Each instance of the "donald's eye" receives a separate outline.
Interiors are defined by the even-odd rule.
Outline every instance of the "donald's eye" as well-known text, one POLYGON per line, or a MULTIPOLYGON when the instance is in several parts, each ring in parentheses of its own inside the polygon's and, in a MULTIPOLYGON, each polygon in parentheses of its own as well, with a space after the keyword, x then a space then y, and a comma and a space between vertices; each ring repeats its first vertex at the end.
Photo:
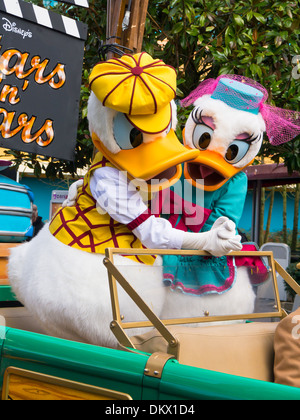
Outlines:
POLYGON ((230 163, 233 164, 239 162, 247 153, 249 149, 250 145, 248 142, 244 141, 234 140, 229 146, 226 152, 225 156, 225 160, 230 163))
POLYGON ((213 130, 204 124, 197 124, 195 127, 193 134, 193 143, 195 147, 201 150, 205 150, 209 146, 213 134, 213 130))
POLYGON ((140 145, 143 141, 143 137, 142 132, 137 129, 135 127, 131 129, 130 134, 130 143, 132 147, 133 148, 134 148, 140 145))
POLYGON ((125 150, 132 149, 137 147, 143 143, 143 133, 131 124, 127 119, 124 114, 118 113, 115 117, 113 123, 113 131, 114 137, 116 141, 120 148, 125 150))

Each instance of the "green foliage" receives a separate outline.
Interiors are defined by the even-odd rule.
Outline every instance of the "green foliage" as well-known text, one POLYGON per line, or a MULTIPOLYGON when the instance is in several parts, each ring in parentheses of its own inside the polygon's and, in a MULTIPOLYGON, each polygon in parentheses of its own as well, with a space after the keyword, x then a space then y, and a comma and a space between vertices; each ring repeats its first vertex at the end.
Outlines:
POLYGON ((300 171, 300 136, 297 136, 293 141, 277 146, 272 146, 266 141, 261 148, 260 155, 266 157, 272 157, 273 163, 279 163, 283 159, 290 175, 294 171, 300 171))
MULTIPOLYGON (((156 58, 161 58, 178 70, 178 84, 177 95, 180 100, 193 90, 205 77, 215 77, 221 74, 232 73, 242 74, 258 81, 267 88, 269 95, 269 102, 283 108, 299 110, 300 87, 296 65, 293 59, 300 53, 299 34, 300 12, 297 1, 267 1, 261 0, 239 1, 226 0, 222 1, 192 0, 150 0, 146 22, 143 49, 156 58)), ((105 40, 106 12, 106 0, 90 0, 90 9, 85 9, 66 5, 55 7, 62 13, 85 22, 89 27, 89 36, 86 44, 81 95, 81 115, 78 132, 76 151, 76 160, 74 164, 52 160, 46 176, 60 176, 64 173, 72 173, 90 162, 92 151, 92 144, 89 138, 86 116, 86 105, 88 94, 88 74, 98 59, 97 52, 98 39, 105 40)), ((300 140, 295 140, 289 144, 274 148, 266 141, 261 151, 262 156, 273 157, 275 162, 283 157, 289 170, 296 169, 300 170, 300 140)), ((188 111, 179 109, 179 134, 184 125, 188 111)), ((41 5, 42 0, 31 0, 31 2, 41 5)))
POLYGON ((238 73, 255 79, 262 83, 270 92, 271 99, 275 101, 277 106, 284 106, 287 100, 291 101, 291 105, 298 105, 298 101, 295 97, 296 81, 292 79, 292 57, 300 53, 299 40, 299 28, 300 14, 295 1, 284 2, 256 1, 211 1, 175 0, 171 2, 150 1, 148 21, 146 26, 145 47, 152 54, 160 55, 168 63, 179 69, 179 79, 183 80, 181 86, 185 95, 195 88, 203 77, 208 75, 214 77, 220 74, 231 73, 238 73), (164 48, 158 48, 158 41, 164 39, 168 40, 164 48), (292 89, 287 91, 287 82, 292 89))

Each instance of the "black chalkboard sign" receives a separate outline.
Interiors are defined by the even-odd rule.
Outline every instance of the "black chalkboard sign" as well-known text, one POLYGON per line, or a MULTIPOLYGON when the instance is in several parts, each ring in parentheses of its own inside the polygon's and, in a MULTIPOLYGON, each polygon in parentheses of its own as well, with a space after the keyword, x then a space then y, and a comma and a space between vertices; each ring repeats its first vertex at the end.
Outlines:
POLYGON ((87 28, 85 24, 21 0, 0 0, 0 146, 5 148, 40 154, 46 156, 69 160, 73 160, 76 140, 79 111, 79 103, 84 45, 87 33, 87 28))

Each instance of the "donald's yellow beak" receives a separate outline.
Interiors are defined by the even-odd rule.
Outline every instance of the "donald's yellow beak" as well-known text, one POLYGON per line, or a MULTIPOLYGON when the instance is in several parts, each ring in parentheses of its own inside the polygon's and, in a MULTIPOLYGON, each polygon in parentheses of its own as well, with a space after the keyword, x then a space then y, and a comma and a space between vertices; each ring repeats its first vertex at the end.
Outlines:
POLYGON ((180 143, 174 131, 170 130, 169 134, 157 138, 151 142, 143 143, 135 148, 127 150, 122 150, 115 154, 111 153, 103 144, 99 138, 94 133, 92 137, 95 147, 114 165, 120 170, 126 171, 129 179, 135 179, 147 181, 148 186, 148 190, 153 191, 166 188, 172 185, 179 180, 182 172, 181 163, 197 158, 199 154, 199 150, 186 147, 180 143))

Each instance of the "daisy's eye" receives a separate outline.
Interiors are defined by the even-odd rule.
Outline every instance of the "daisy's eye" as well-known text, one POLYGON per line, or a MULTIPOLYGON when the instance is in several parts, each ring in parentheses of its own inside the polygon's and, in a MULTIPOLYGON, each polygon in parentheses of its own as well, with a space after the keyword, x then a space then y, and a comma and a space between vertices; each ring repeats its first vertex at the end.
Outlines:
POLYGON ((249 149, 250 145, 248 142, 240 140, 234 140, 229 146, 226 152, 225 156, 225 160, 230 163, 233 164, 239 162, 247 153, 249 149))
POLYGON ((125 150, 132 149, 137 147, 143 143, 143 133, 131 124, 123 113, 118 113, 115 117, 113 123, 113 131, 114 137, 116 141, 120 148, 125 150))
POLYGON ((201 150, 205 150, 209 146, 213 134, 213 130, 204 124, 197 124, 195 127, 193 134, 193 143, 195 147, 201 150))

